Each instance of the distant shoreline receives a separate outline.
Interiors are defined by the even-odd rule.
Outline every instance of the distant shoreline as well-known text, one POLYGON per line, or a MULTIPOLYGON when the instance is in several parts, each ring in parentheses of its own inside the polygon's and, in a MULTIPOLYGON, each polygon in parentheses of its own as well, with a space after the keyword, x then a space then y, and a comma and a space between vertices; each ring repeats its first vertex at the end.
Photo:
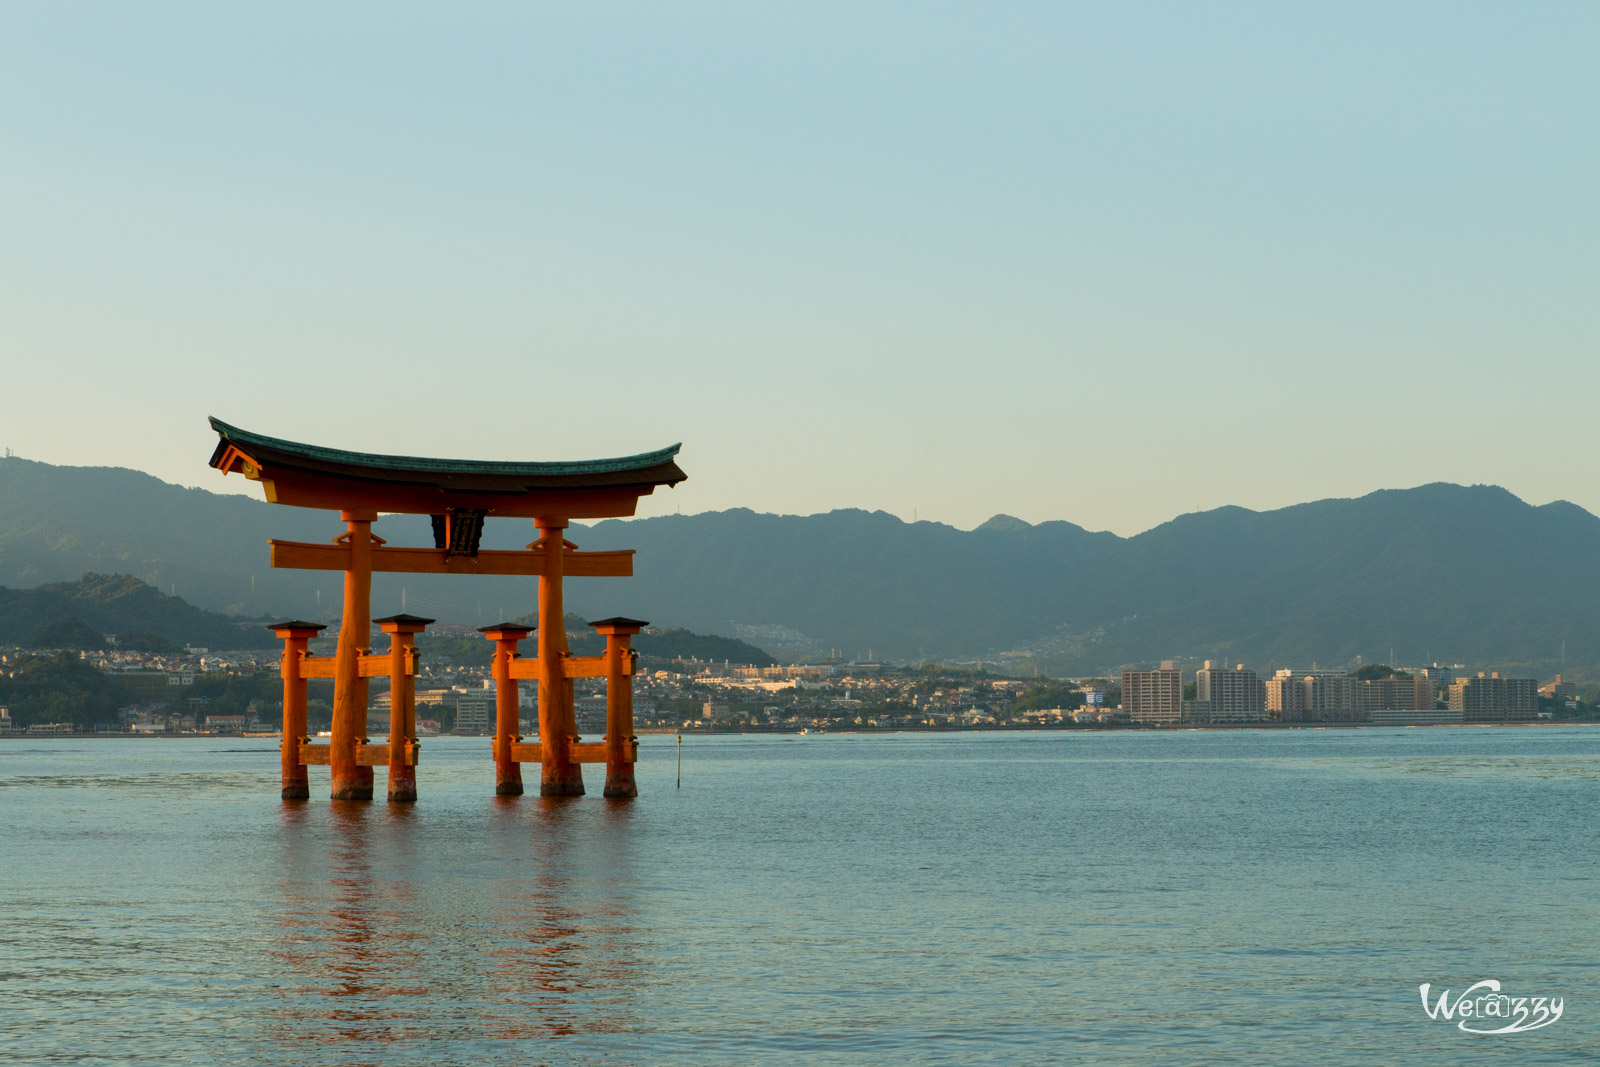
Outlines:
MULTIPOLYGON (((1508 722, 1397 724, 1362 722, 1320 723, 1277 723, 1159 726, 1107 725, 1063 726, 1011 725, 967 726, 924 726, 824 728, 717 728, 640 727, 635 730, 636 735, 736 736, 840 734, 997 733, 1103 733, 1126 732, 1163 733, 1263 730, 1411 729, 1582 726, 1600 726, 1600 721, 1560 720, 1537 720, 1508 722)), ((257 741, 278 740, 281 735, 247 737, 236 734, 172 733, 91 733, 27 735, 19 732, 0 736, 0 741, 46 740, 237 741, 257 741)), ((452 737, 490 739, 492 735, 438 734, 420 738, 421 742, 452 737)))
POLYGON ((1505 727, 1514 726, 1600 725, 1600 721, 1560 720, 1531 720, 1527 721, 1404 724, 1361 722, 1332 722, 1229 724, 1204 725, 1188 724, 1171 726, 1103 724, 1064 726, 1014 725, 961 726, 831 727, 798 729, 741 727, 736 729, 656 727, 635 729, 636 734, 675 734, 696 735, 719 734, 810 734, 819 733, 842 734, 1044 732, 1053 733, 1150 732, 1166 733, 1216 731, 1379 728, 1386 729, 1505 727))

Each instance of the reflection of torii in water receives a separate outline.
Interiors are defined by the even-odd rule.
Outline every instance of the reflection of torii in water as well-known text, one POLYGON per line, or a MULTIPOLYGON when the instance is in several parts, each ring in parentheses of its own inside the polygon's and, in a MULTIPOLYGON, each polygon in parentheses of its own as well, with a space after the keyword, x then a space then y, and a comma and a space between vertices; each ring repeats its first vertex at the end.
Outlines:
POLYGON ((415 635, 433 621, 403 614, 379 621, 392 638, 388 654, 369 654, 371 574, 375 571, 435 574, 527 575, 539 577, 538 657, 518 657, 517 644, 531 629, 507 623, 481 629, 496 645, 497 717, 493 748, 498 795, 521 795, 521 762, 540 762, 542 796, 583 795, 581 762, 607 764, 606 796, 635 797, 631 639, 646 623, 621 617, 593 623, 608 640, 604 656, 572 657, 567 646, 562 595, 563 576, 632 576, 632 552, 580 552, 561 536, 571 519, 633 516, 640 497, 686 479, 675 460, 679 445, 633 457, 567 462, 470 461, 362 454, 291 442, 249 433, 212 418, 219 440, 210 465, 261 482, 268 502, 338 511, 348 529, 331 544, 270 541, 273 567, 343 571, 345 596, 335 658, 312 657, 306 647, 322 626, 296 620, 273 627, 286 643, 284 662, 283 796, 288 800, 308 797, 307 764, 330 765, 333 799, 372 799, 374 765, 388 765, 390 800, 414 800, 417 746, 414 711, 415 635), (578 744, 571 681, 575 677, 606 677, 608 684, 606 736, 601 744, 578 744), (427 514, 433 518, 434 549, 389 547, 370 530, 379 513, 427 514), (306 737, 305 686, 307 678, 333 678, 335 689, 331 744, 311 745, 306 737), (540 534, 537 541, 518 551, 479 550, 483 523, 487 517, 531 517, 540 534), (390 743, 374 746, 364 738, 370 676, 392 677, 390 743), (517 680, 538 680, 539 740, 525 744, 518 733, 517 680))

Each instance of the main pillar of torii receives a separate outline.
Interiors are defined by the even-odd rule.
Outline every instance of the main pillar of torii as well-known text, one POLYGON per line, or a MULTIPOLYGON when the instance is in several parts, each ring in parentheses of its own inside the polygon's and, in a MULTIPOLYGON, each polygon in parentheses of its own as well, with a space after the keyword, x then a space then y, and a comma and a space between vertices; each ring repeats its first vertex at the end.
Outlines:
POLYGON ((219 439, 210 466, 260 482, 269 502, 338 512, 347 529, 328 544, 270 541, 272 567, 343 571, 345 600, 336 654, 330 663, 305 651, 315 625, 297 621, 277 627, 286 642, 285 691, 311 677, 331 677, 335 684, 332 738, 326 747, 304 739, 303 696, 292 713, 287 700, 284 739, 285 797, 303 795, 305 765, 329 764, 334 799, 372 799, 374 765, 384 765, 408 780, 391 782, 390 799, 414 800, 415 737, 405 738, 402 725, 391 728, 391 745, 370 746, 365 736, 367 679, 384 673, 409 678, 415 663, 408 636, 427 621, 395 616, 390 656, 370 655, 370 591, 373 572, 528 576, 540 578, 539 657, 525 662, 506 657, 510 677, 539 680, 541 738, 532 745, 496 738, 497 792, 520 792, 520 774, 505 773, 506 761, 541 763, 541 795, 582 795, 581 762, 607 762, 609 795, 632 795, 631 765, 624 776, 617 763, 631 763, 631 655, 625 654, 633 620, 607 620, 608 652, 600 657, 572 657, 566 649, 562 584, 566 576, 631 576, 632 551, 581 552, 562 536, 570 520, 632 516, 642 496, 685 479, 675 460, 679 445, 632 457, 568 462, 514 462, 453 460, 358 453, 298 443, 252 433, 211 418, 219 439), (615 693, 608 697, 608 735, 604 745, 580 745, 573 726, 571 678, 606 676, 615 693), (371 533, 371 525, 381 513, 427 514, 432 517, 434 548, 393 548, 371 533), (484 521, 504 516, 534 520, 540 536, 522 551, 480 550, 484 521), (628 703, 612 716, 612 700, 628 703))

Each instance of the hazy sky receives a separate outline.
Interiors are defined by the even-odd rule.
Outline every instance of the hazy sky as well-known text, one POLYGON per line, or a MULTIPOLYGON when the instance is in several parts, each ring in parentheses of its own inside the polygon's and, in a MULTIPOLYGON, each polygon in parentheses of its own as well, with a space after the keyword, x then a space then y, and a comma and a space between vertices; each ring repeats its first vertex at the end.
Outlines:
POLYGON ((800 514, 854 505, 970 526, 998 511, 1132 533, 1183 512, 1231 503, 1259 508, 1437 480, 1498 483, 1535 502, 1563 497, 1600 511, 1594 401, 1600 382, 1600 5, 1580 3, 729 3, 399 4, 4 4, 0 23, 0 445, 48 463, 130 465, 183 484, 245 489, 208 469, 207 413, 261 432, 363 450, 530 460, 626 454, 681 440, 688 483, 646 500, 642 514, 735 507, 800 514))

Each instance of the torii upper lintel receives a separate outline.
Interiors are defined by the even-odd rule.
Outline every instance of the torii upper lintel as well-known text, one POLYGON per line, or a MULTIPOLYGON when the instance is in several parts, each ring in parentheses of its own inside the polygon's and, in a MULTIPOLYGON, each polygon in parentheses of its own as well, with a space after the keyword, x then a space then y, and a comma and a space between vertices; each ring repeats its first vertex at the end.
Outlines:
POLYGON ((675 461, 680 445, 632 456, 593 460, 515 462, 447 459, 360 453, 284 440, 242 430, 212 417, 209 422, 220 438, 209 465, 226 473, 238 472, 262 484, 269 502, 311 508, 439 515, 451 512, 483 512, 490 516, 590 518, 625 517, 636 513, 638 499, 662 485, 673 486, 687 478, 675 461))

